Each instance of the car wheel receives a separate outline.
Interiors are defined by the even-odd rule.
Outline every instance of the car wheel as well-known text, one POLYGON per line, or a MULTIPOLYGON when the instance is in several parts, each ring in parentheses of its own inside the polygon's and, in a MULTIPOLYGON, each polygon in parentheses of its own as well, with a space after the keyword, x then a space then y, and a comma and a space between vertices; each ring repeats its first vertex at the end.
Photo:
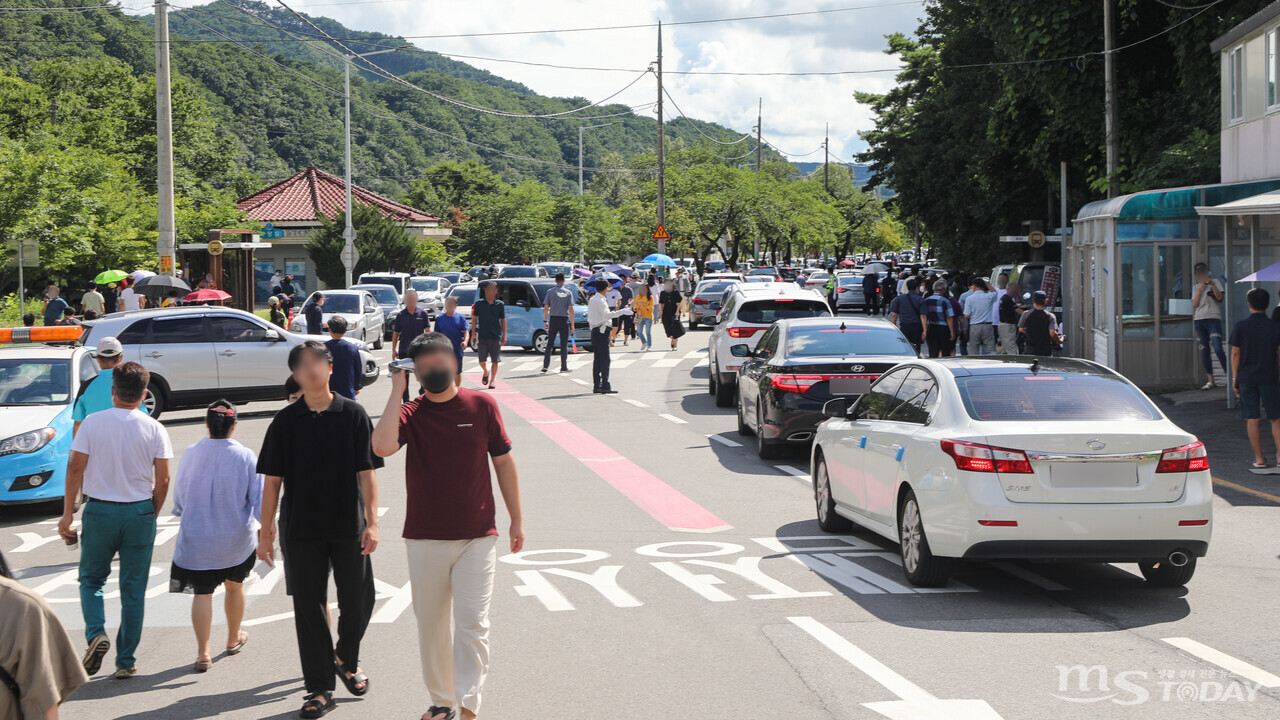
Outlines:
POLYGON ((468 339, 468 348, 474 352, 478 352, 478 340, 473 337, 468 339))
POLYGON ((547 333, 541 330, 534 333, 533 340, 532 349, 541 355, 545 355, 546 349, 549 341, 549 337, 547 333))
POLYGON ((770 442, 766 440, 764 432, 764 426, 762 412, 757 404, 757 421, 756 425, 757 449, 758 455, 761 459, 768 460, 776 459, 781 456, 784 446, 778 443, 770 442))
POLYGON ((735 398, 734 387, 729 385, 721 378, 717 378, 715 385, 715 403, 717 407, 731 407, 735 398))
POLYGON ((716 395, 716 386, 715 373, 712 371, 708 371, 708 393, 711 395, 716 395))
POLYGON ((835 512, 835 505, 830 486, 830 480, 825 458, 819 455, 817 460, 813 478, 818 525, 824 532, 835 533, 848 532, 852 527, 852 522, 835 512))
POLYGON ((141 409, 154 419, 159 419, 167 404, 163 388, 153 381, 148 384, 141 405, 141 409))
POLYGON ((1166 560, 1154 562, 1139 562, 1139 568, 1145 580, 1153 586, 1171 588, 1184 586, 1192 577, 1196 569, 1197 559, 1189 556, 1188 562, 1182 566, 1174 566, 1166 560))
POLYGON ((908 490, 899 508, 899 532, 902 563, 904 572, 908 580, 912 585, 920 587, 939 587, 946 584, 950 571, 949 559, 934 557, 929 547, 918 502, 913 492, 908 490))
POLYGON ((749 436, 755 434, 751 428, 747 423, 744 415, 743 404, 740 396, 737 402, 737 430, 740 435, 745 436, 749 436))
POLYGON ((698 322, 691 319, 688 324, 688 329, 691 331, 696 331, 698 328, 698 322))
POLYGON ((373 348, 376 350, 380 350, 383 349, 384 343, 384 333, 380 330, 376 332, 373 348))

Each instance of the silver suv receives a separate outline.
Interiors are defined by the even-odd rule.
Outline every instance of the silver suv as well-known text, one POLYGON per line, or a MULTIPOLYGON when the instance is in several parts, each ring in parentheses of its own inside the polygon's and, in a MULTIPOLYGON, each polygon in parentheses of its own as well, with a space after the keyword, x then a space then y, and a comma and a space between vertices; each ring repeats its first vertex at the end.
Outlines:
MULTIPOLYGON (((91 346, 98 338, 114 336, 124 345, 124 360, 141 363, 152 375, 142 407, 155 419, 165 411, 203 407, 221 397, 236 403, 284 400, 284 383, 289 373, 286 359, 292 347, 314 338, 287 332, 248 312, 214 305, 143 310, 109 314, 87 325, 80 342, 91 346)), ((365 386, 376 380, 381 370, 363 342, 350 340, 361 348, 365 386)))

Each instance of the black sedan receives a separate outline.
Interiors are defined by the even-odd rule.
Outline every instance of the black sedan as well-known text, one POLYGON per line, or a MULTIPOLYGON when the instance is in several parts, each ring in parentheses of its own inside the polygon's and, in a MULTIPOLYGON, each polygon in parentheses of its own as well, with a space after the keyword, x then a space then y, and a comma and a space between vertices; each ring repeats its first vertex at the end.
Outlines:
POLYGON ((917 356, 897 327, 880 318, 819 317, 779 321, 765 331, 754 350, 745 345, 732 346, 733 355, 745 358, 738 374, 738 428, 740 435, 756 435, 760 458, 775 458, 788 446, 807 444, 813 439, 816 427, 825 419, 821 409, 834 396, 858 396, 879 376, 899 363, 917 356))

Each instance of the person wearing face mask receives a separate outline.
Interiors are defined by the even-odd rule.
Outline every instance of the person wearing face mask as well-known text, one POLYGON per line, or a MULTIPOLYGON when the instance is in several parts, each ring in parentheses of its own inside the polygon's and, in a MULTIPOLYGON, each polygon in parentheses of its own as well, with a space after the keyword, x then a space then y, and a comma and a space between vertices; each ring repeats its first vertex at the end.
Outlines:
POLYGON ((431 700, 423 720, 473 720, 480 707, 481 692, 489 666, 488 615, 496 570, 497 538, 490 460, 510 519, 509 551, 516 554, 523 549, 524 535, 516 465, 497 402, 489 395, 454 385, 456 363, 452 341, 440 332, 427 332, 412 341, 407 354, 426 393, 404 404, 400 399, 409 379, 405 371, 393 372, 391 393, 371 439, 374 452, 385 459, 407 446, 405 472, 407 493, 404 531, 414 612, 417 619, 423 679, 431 700))

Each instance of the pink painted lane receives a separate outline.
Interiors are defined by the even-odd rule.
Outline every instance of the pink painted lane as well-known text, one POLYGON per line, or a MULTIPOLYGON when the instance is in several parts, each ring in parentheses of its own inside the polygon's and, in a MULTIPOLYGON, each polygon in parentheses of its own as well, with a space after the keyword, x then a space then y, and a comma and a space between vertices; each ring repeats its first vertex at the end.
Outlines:
MULTIPOLYGON (((507 410, 514 413, 537 429, 651 516, 669 529, 675 531, 707 533, 731 529, 731 525, 625 457, 580 427, 564 418, 540 402, 515 390, 507 383, 499 381, 493 393, 496 400, 507 410)), ((479 378, 469 377, 473 383, 479 378)))

